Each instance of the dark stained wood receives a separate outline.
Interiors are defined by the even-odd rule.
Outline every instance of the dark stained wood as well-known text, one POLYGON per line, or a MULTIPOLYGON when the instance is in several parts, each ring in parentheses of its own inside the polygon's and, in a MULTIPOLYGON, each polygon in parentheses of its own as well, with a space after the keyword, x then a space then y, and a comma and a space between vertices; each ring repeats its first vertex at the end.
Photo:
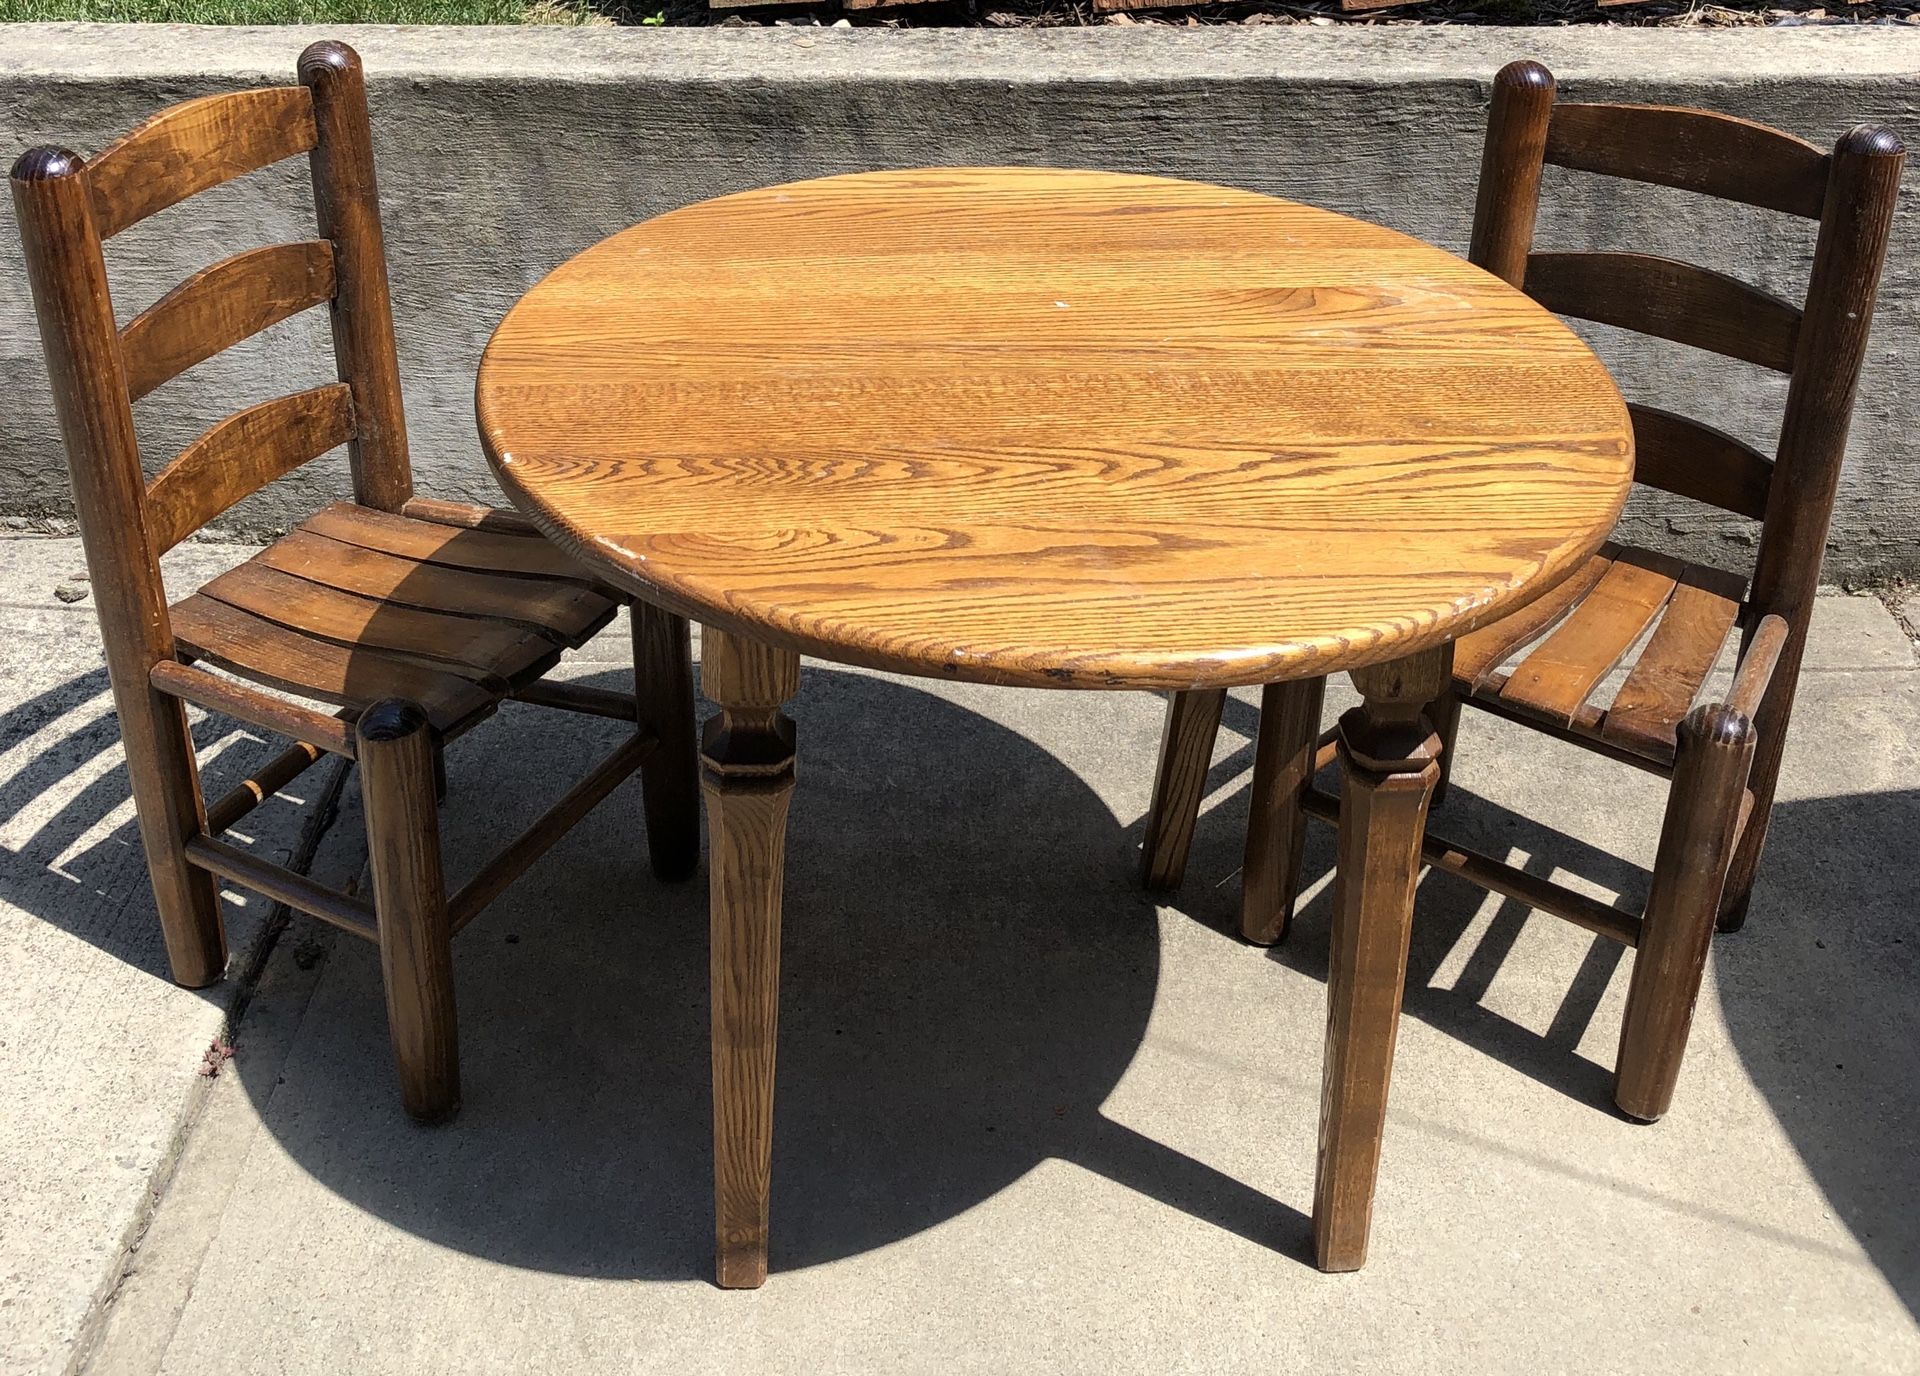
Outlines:
POLYGON ((766 1280, 781 916, 786 820, 794 779, 794 734, 781 707, 798 687, 798 657, 708 626, 703 629, 702 690, 721 710, 706 723, 702 747, 702 787, 707 803, 710 839, 711 1002, 717 1283, 726 1288, 754 1288, 766 1280))
POLYGON ((1655 407, 1629 403, 1634 426, 1636 450, 1636 481, 1755 519, 1764 517, 1773 471, 1773 461, 1748 444, 1700 422, 1655 407))
POLYGON ((1738 279, 1689 263, 1634 252, 1583 252, 1530 253, 1527 264, 1526 291, 1552 311, 1660 337, 1783 372, 1792 371, 1801 313, 1797 307, 1738 279))
POLYGON ((651 755, 659 742, 649 731, 642 729, 627 739, 590 771, 526 830, 492 858, 448 903, 451 929, 456 934, 538 860, 651 755))
POLYGON ((207 807, 207 833, 216 837, 286 786, 326 754, 322 747, 308 742, 295 742, 207 807))
POLYGON ((461 1094, 449 919, 442 871, 437 811, 434 800, 434 740, 428 716, 411 702, 389 698, 367 707, 356 727, 373 888, 390 1033, 404 1106, 410 1115, 424 1122, 442 1122, 458 1111, 461 1094))
POLYGON ((351 758, 354 752, 350 726, 339 717, 315 711, 198 667, 167 659, 153 666, 149 680, 157 692, 277 733, 316 743, 333 754, 351 758))
POLYGON ((1446 640, 1463 619, 1490 621, 1581 564, 1612 526, 1631 477, 1625 405, 1585 344, 1513 288, 1455 257, 1380 228, 1255 193, 1110 172, 955 168, 835 176, 701 202, 628 229, 556 269, 513 308, 486 349, 476 393, 484 447, 513 502, 589 568, 666 609, 786 648, 892 671, 1040 687, 1215 688, 1320 674, 1446 640))
POLYGON ((1726 703, 1732 710, 1750 718, 1756 715, 1765 701, 1792 632, 1788 624, 1781 616, 1770 614, 1763 618, 1741 657, 1726 703))
POLYGON ((340 503, 327 507, 301 523, 301 529, 345 543, 442 566, 590 584, 595 582, 578 563, 541 537, 477 529, 449 527, 349 503, 340 503))
POLYGON ((516 512, 466 503, 413 496, 401 505, 401 514, 412 519, 461 528, 483 530, 506 534, 539 535, 538 527, 516 512))
POLYGON ((1151 891, 1176 890, 1182 881, 1226 695, 1224 688, 1171 694, 1142 846, 1141 883, 1151 891))
POLYGON ((1677 730, 1714 665, 1740 612, 1740 579, 1714 579, 1709 571, 1693 565, 1682 573, 1652 635, 1639 654, 1628 677, 1608 706, 1601 731, 1602 737, 1625 748, 1671 757, 1677 743, 1677 730))
POLYGON ((1422 711, 1447 685, 1444 654, 1430 651, 1410 659, 1353 671, 1364 704, 1341 718, 1339 751, 1343 774, 1328 981, 1328 1016, 1313 1226, 1316 1263, 1324 1271, 1357 1271, 1366 1258, 1395 1041, 1405 981, 1413 905, 1426 813, 1438 776, 1438 742, 1422 711))
POLYGON ((136 222, 225 181, 316 148, 316 132, 311 98, 300 86, 261 89, 204 97, 167 108, 91 159, 87 167, 96 224, 102 239, 109 238, 136 222))
POLYGON ((364 939, 378 941, 377 923, 373 909, 364 902, 330 889, 307 876, 270 862, 215 837, 203 835, 189 839, 184 849, 187 860, 195 865, 275 901, 291 906, 364 939))
MULTIPOLYGON (((1465 846, 1441 838, 1428 831, 1422 843, 1422 859, 1431 866, 1517 900, 1534 909, 1549 912, 1591 932, 1630 947, 1638 943, 1641 919, 1636 915, 1517 868, 1465 846)), ((1339 821, 1340 798, 1311 787, 1301 795, 1304 813, 1336 826, 1339 821)))
POLYGON ((400 696, 419 702, 436 731, 451 732, 494 709, 499 694, 456 674, 364 648, 348 648, 299 633, 201 594, 194 594, 170 608, 175 636, 183 650, 242 676, 296 694, 359 709, 385 698, 400 696))
POLYGON ((1904 162, 1900 138, 1885 128, 1860 125, 1836 143, 1793 376, 1776 456, 1776 467, 1749 600, 1757 613, 1781 616, 1791 631, 1766 698, 1754 715, 1757 741, 1752 772, 1754 820, 1742 833, 1728 883, 1722 930, 1736 930, 1743 921, 1766 832, 1828 531, 1904 162))
POLYGON ((642 768, 644 811, 650 859, 656 877, 673 883, 691 876, 699 864, 699 768, 689 622, 677 615, 636 600, 631 606, 638 718, 658 735, 659 747, 642 768))
POLYGON ((514 683, 529 680, 559 660, 559 647, 550 639, 517 623, 425 611, 346 593, 286 574, 254 559, 220 575, 201 589, 203 595, 296 631, 349 647, 359 646, 427 662, 427 666, 454 673, 503 694, 514 683))
POLYGON ((622 721, 631 721, 635 714, 635 699, 629 695, 579 684, 552 680, 540 680, 515 689, 510 695, 511 699, 529 704, 622 721))
POLYGON ((1575 170, 1672 187, 1816 219, 1822 216, 1829 160, 1821 148, 1785 132, 1744 119, 1708 111, 1669 107, 1570 103, 1555 106, 1544 152, 1545 162, 1575 170))
POLYGON ((333 384, 253 405, 208 429, 157 475, 147 489, 147 524, 156 554, 165 551, 262 486, 348 441, 355 423, 347 387, 333 384))
POLYGON ((1469 693, 1486 685, 1513 652, 1530 643, 1564 617, 1606 575, 1620 549, 1610 544, 1569 578, 1516 613, 1459 639, 1454 646, 1452 678, 1462 691, 1469 693))
MULTIPOLYGON (((35 150, 14 167, 14 186, 154 890, 176 979, 199 986, 220 977, 226 958, 214 873, 380 941, 403 1098, 417 1117, 443 1118, 458 1102, 446 907, 433 822, 446 738, 476 722, 612 618, 619 605, 518 517, 455 503, 412 499, 359 59, 340 44, 318 44, 302 58, 302 86, 195 101, 163 112, 88 166, 60 149, 35 150), (101 236, 251 167, 311 149, 322 239, 245 251, 196 275, 118 331, 102 258, 101 236), (134 437, 130 401, 232 344, 320 301, 331 300, 340 382, 245 410, 209 430, 147 486, 134 437), (324 750, 362 760, 375 882, 373 910, 217 838, 324 750), (157 555, 260 485, 348 441, 362 507, 342 504, 170 609, 157 555), (184 707, 186 702, 297 741, 208 810, 201 796, 184 707), (341 704, 331 716, 268 689, 341 704)), ((607 791, 614 776, 603 766, 465 891, 466 912, 607 791)), ((650 726, 640 722, 617 774, 651 748, 650 726)), ((621 694, 619 715, 633 721, 635 698, 621 694)))
POLYGON ((1508 678, 1499 695, 1506 704, 1564 725, 1572 724, 1593 689, 1622 659, 1659 615, 1676 586, 1678 562, 1631 549, 1617 557, 1600 581, 1546 640, 1523 659, 1508 678))
POLYGON ((609 599, 579 587, 428 565, 342 543, 298 529, 256 556, 259 561, 290 574, 342 590, 403 605, 511 621, 539 630, 561 644, 578 645, 606 624, 617 608, 609 599))
POLYGON ((1659 1119, 1671 1105, 1734 844, 1734 835, 1755 746, 1753 723, 1727 706, 1701 706, 1682 724, 1672 794, 1667 811, 1627 999, 1616 1076, 1615 1101, 1622 1111, 1645 1122, 1659 1119))
POLYGON ((319 135, 310 160, 320 232, 333 243, 337 282, 330 315, 340 378, 351 387, 357 426, 350 452, 356 500, 364 506, 397 512, 412 495, 411 470, 363 73, 359 56, 345 44, 322 40, 301 53, 297 69, 304 88, 311 92, 313 121, 319 135))
POLYGON ((1285 939, 1291 920, 1304 844, 1305 816, 1301 801, 1316 771, 1325 682, 1321 677, 1270 684, 1263 690, 1243 866, 1240 927, 1242 938, 1256 945, 1273 945, 1285 939))
POLYGON ((1469 260, 1518 288, 1524 285, 1539 197, 1542 157, 1556 87, 1551 73, 1536 61, 1516 61, 1502 68, 1495 76, 1484 145, 1469 260))
POLYGON ((212 877, 186 861, 183 844, 206 829, 196 761, 182 704, 154 688, 149 675, 174 655, 161 576, 143 521, 144 483, 106 272, 85 173, 77 157, 56 148, 23 154, 11 171, 14 202, 57 413, 69 461, 77 512, 147 865, 174 981, 200 988, 222 978, 228 951, 212 877))
POLYGON ((127 324, 120 332, 130 394, 135 401, 193 366, 283 320, 330 299, 334 289, 333 252, 326 241, 305 241, 258 248, 229 257, 193 275, 127 324))

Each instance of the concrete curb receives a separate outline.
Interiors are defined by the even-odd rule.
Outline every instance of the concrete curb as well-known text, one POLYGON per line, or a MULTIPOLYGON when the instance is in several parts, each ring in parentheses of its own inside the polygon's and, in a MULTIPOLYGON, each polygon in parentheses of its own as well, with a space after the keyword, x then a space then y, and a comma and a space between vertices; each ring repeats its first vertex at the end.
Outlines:
MULTIPOLYGON (((0 26, 0 151, 52 140, 91 152, 162 103, 200 92, 289 78, 295 53, 321 33, 354 42, 369 63, 415 460, 422 489, 449 496, 496 497, 473 440, 470 379, 490 329, 525 288, 563 258, 636 219, 727 190, 838 171, 919 164, 999 163, 1118 167, 1243 185, 1365 216, 1458 250, 1468 231, 1488 78, 1507 59, 1541 56, 1573 96, 1701 105, 1770 121, 1824 143, 1863 119, 1913 129, 1920 31, 1902 26, 1732 31, 1509 29, 932 30, 211 29, 157 26, 0 26)), ((1901 384, 1920 340, 1914 208, 1904 195, 1828 571, 1852 577, 1920 570, 1908 437, 1920 430, 1920 396, 1901 384)), ((1809 225, 1680 195, 1556 177, 1542 224, 1542 242, 1656 246, 1797 296, 1812 252, 1809 225)), ((109 258, 123 315, 219 254, 270 238, 311 233, 299 167, 209 195, 192 224, 165 214, 117 239, 109 258)), ((311 384, 324 364, 324 322, 300 317, 163 390, 141 407, 144 438, 156 464, 236 404, 311 384)), ((1653 398, 1766 446, 1774 438, 1785 379, 1684 349, 1592 331, 1629 394, 1653 398)), ((18 287, 0 293, 0 385, 14 402, 0 426, 0 513, 59 514, 69 503, 29 306, 18 287)), ((1626 536, 1725 564, 1749 557, 1750 524, 1679 501, 1646 499, 1630 509, 1626 536)), ((229 531, 268 534, 343 488, 344 464, 321 462, 234 511, 229 531)), ((0 229, 0 281, 21 281, 11 227, 0 229)))

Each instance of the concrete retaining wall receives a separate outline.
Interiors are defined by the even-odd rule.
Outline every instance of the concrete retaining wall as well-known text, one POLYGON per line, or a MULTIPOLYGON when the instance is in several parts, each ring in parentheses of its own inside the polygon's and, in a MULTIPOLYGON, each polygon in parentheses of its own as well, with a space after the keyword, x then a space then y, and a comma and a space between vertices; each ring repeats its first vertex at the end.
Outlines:
MULTIPOLYGON (((0 153, 51 140, 90 154, 162 103, 220 89, 291 80, 295 54, 315 36, 341 36, 368 62, 418 486, 431 494, 484 499, 495 495, 474 441, 470 382, 489 331, 521 292, 562 259, 632 221, 716 193, 804 176, 865 168, 946 163, 1053 164, 1151 171, 1251 187, 1365 216, 1459 250, 1467 239, 1489 76, 1507 59, 1530 54, 1549 62, 1571 96, 1699 105, 1766 120, 1825 143, 1859 120, 1886 121, 1920 141, 1914 108, 1920 32, 1905 28, 1748 30, 1272 29, 891 32, 874 30, 218 29, 0 25, 0 153)), ((1904 197, 1828 563, 1830 577, 1920 570, 1919 392, 1907 374, 1920 348, 1917 174, 1904 197)), ((1656 246, 1797 296, 1812 253, 1808 223, 1550 170, 1542 245, 1656 246)), ((194 268, 251 243, 312 233, 303 167, 275 169, 135 228, 109 247, 123 318, 194 268)), ((71 508, 12 223, 0 238, 0 514, 56 514, 71 508)), ((325 378, 324 318, 311 312, 160 390, 137 410, 155 464, 232 408, 325 378)), ((1649 397, 1770 447, 1785 381, 1741 363, 1594 330, 1629 396, 1649 397)), ((1677 500, 1642 498, 1630 513, 1629 536, 1726 564, 1745 557, 1750 525, 1677 500)), ((342 489, 344 461, 322 460, 237 509, 229 529, 267 532, 342 489)))

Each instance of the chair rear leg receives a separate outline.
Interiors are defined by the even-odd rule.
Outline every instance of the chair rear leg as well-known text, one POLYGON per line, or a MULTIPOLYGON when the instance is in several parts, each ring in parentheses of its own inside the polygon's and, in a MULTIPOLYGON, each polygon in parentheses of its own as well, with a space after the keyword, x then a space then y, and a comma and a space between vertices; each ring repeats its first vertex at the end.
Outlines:
POLYGON ((1462 708, 1461 700, 1454 691, 1450 690, 1427 706, 1426 715, 1433 724, 1441 746, 1439 779, 1430 804, 1437 807, 1443 803, 1448 793, 1452 763, 1454 758, 1462 708))
POLYGON ((1755 735, 1747 717, 1719 704, 1697 708, 1680 726, 1675 772, 1629 990, 1616 1071, 1615 1103, 1629 1116, 1649 1122, 1661 1118, 1671 1105, 1734 846, 1734 833, 1754 751, 1755 735))
POLYGON ((370 706, 358 720, 357 740, 389 1026, 404 1106, 418 1120, 435 1123, 450 1118, 460 1105, 457 1033, 450 941, 435 800, 435 743, 424 712, 411 702, 390 698, 370 706))
POLYGON ((669 882, 687 879, 698 868, 700 797, 698 750, 688 622, 685 618, 637 600, 630 604, 635 662, 635 695, 638 718, 656 734, 660 743, 641 768, 645 820, 652 868, 658 878, 669 882))
POLYGON ((1141 881, 1149 890, 1168 891, 1178 888, 1184 873, 1226 694, 1222 688, 1173 693, 1169 702, 1143 846, 1141 881))
POLYGON ((1241 934, 1249 943, 1273 946, 1285 938, 1293 911, 1304 847, 1306 815, 1300 800, 1312 781, 1324 700, 1324 677, 1269 684, 1263 690, 1242 875, 1241 934))

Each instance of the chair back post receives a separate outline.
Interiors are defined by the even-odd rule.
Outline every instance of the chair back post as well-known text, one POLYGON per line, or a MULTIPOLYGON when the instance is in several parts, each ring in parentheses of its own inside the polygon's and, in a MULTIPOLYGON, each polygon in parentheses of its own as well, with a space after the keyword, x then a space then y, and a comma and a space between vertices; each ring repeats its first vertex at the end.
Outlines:
POLYGON ((1495 76, 1468 260, 1519 288, 1523 286, 1535 228, 1548 127, 1555 96, 1555 81, 1549 70, 1537 61, 1525 60, 1507 64, 1495 76))
POLYGON ((1820 574, 1860 372, 1862 367, 1904 159, 1904 149, 1894 132, 1875 126, 1859 126, 1842 137, 1835 147, 1754 575, 1750 600, 1754 610, 1744 634, 1749 640, 1763 615, 1778 614, 1788 623, 1790 636, 1757 719, 1764 761, 1756 761, 1755 773, 1771 775, 1790 708, 1820 574))
POLYGON ((299 81, 311 91, 317 140, 310 159, 320 233, 334 244, 337 289, 329 311, 340 376, 352 391, 356 433, 349 448, 356 502, 396 513, 412 495, 410 463, 363 72, 358 55, 344 43, 323 40, 308 47, 298 60, 299 81))
POLYGON ((12 190, 57 413, 66 448, 78 520, 136 803, 146 824, 141 827, 175 980, 192 988, 210 984, 224 973, 226 949, 210 876, 184 863, 183 845, 205 829, 205 813, 184 709, 178 701, 155 691, 149 679, 155 665, 175 657, 167 600, 146 523, 145 488, 120 343, 86 168, 77 154, 53 147, 24 153, 11 170, 12 190))

